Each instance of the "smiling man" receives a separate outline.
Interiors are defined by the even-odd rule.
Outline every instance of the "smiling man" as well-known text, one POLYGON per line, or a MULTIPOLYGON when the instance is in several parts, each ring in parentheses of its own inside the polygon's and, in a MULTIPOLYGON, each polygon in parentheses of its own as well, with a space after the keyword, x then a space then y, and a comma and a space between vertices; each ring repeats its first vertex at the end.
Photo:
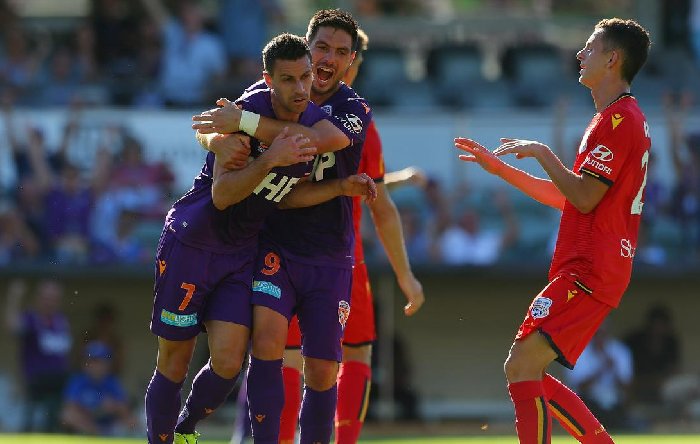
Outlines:
POLYGON ((498 176, 539 202, 562 210, 560 229, 549 273, 549 283, 533 300, 516 336, 504 366, 510 395, 515 409, 517 435, 522 444, 542 444, 551 442, 551 420, 552 414, 572 436, 582 443, 613 443, 610 435, 576 394, 545 371, 553 360, 572 369, 581 353, 612 309, 617 307, 630 280, 642 209, 651 142, 647 122, 630 90, 632 80, 646 61, 650 44, 649 33, 634 21, 614 18, 599 21, 584 47, 576 54, 581 66, 579 82, 590 89, 597 112, 584 133, 573 168, 567 169, 547 146, 537 142, 518 139, 501 139, 502 144, 493 153, 472 140, 461 138, 455 140, 456 147, 468 152, 459 159, 478 164, 488 172, 498 176), (550 179, 536 178, 502 161, 499 156, 515 154, 516 158, 535 157, 550 179))

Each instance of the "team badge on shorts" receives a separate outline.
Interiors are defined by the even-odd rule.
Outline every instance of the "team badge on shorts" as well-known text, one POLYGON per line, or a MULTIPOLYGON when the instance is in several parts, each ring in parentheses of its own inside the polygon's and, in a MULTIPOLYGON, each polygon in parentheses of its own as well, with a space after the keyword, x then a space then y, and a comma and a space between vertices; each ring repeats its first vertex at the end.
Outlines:
POLYGON ((344 329, 350 314, 350 305, 347 301, 343 300, 341 300, 340 302, 339 300, 338 314, 339 322, 344 329))
POLYGON ((549 310, 552 304, 552 300, 548 298, 540 296, 536 298, 533 302, 530 310, 532 317, 536 319, 545 317, 549 315, 549 310))

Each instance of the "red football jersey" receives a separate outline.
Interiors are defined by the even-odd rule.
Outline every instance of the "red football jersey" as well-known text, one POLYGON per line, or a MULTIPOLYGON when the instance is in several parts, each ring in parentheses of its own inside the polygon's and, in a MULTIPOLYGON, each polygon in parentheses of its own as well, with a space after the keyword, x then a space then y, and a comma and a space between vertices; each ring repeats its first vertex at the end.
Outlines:
POLYGON ((582 139, 574 165, 573 171, 579 174, 588 174, 609 185, 609 189, 594 210, 587 214, 583 214, 567 201, 562 214, 556 246, 549 273, 550 280, 559 274, 570 274, 592 290, 592 296, 604 303, 617 307, 631 277, 632 264, 635 253, 643 203, 651 141, 647 122, 634 97, 624 94, 602 111, 594 116, 582 139))
MULTIPOLYGON (((382 182, 385 173, 381 142, 377 129, 373 120, 372 120, 367 128, 359 166, 358 173, 365 173, 376 182, 382 182)), ((353 218, 355 238, 355 262, 358 263, 364 261, 364 254, 360 230, 362 211, 361 197, 354 197, 353 218)))

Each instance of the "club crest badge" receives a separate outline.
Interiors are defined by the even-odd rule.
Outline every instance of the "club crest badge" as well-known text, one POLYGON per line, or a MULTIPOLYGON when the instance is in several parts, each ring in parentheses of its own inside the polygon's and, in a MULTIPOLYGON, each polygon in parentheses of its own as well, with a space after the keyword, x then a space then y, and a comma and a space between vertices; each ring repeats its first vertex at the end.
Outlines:
POLYGON ((548 298, 544 297, 537 297, 533 302, 530 309, 531 316, 536 319, 543 318, 549 315, 549 310, 552 304, 552 300, 548 298))
POLYGON ((338 308, 338 314, 339 322, 344 329, 350 314, 350 304, 344 300, 340 300, 338 308))

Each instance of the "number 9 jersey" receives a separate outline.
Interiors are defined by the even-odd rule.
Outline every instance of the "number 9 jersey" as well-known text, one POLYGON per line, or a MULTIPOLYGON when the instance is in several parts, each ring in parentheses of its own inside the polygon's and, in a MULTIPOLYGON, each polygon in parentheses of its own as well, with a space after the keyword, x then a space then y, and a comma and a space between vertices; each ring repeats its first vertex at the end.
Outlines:
POLYGON ((617 307, 631 277, 632 263, 635 253, 643 204, 651 142, 647 122, 634 97, 629 94, 623 94, 602 111, 594 116, 582 139, 574 165, 573 171, 578 174, 587 174, 606 184, 609 188, 597 206, 588 214, 582 213, 566 200, 561 219, 560 229, 549 273, 550 282, 558 275, 572 275, 590 290, 594 298, 613 307, 617 307))

